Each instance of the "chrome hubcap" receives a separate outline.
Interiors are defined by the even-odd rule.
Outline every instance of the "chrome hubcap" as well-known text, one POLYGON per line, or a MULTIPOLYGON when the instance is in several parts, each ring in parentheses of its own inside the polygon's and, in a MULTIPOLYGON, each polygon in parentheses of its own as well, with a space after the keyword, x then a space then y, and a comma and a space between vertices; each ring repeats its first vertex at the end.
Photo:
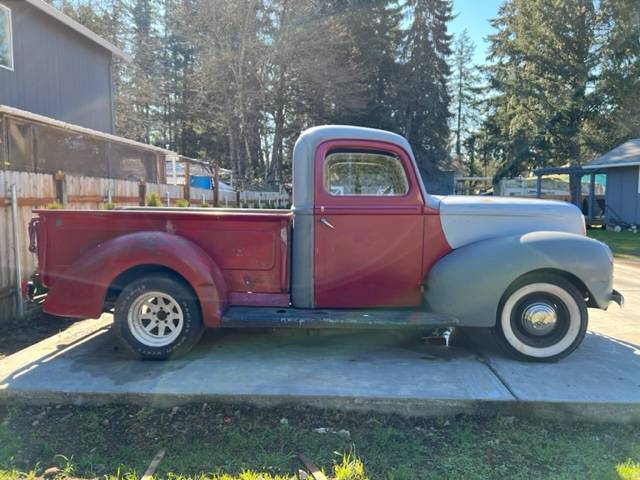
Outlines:
POLYGON ((184 324, 184 317, 182 309, 176 300, 171 296, 161 292, 147 292, 136 299, 132 304, 128 313, 128 326, 133 336, 140 342, 147 346, 158 347, 167 346, 177 339, 181 332, 184 324))
POLYGON ((555 309, 551 304, 540 302, 536 302, 526 307, 522 314, 522 322, 523 326, 528 333, 532 335, 539 336, 545 335, 551 331, 555 326, 557 322, 557 314, 555 309))

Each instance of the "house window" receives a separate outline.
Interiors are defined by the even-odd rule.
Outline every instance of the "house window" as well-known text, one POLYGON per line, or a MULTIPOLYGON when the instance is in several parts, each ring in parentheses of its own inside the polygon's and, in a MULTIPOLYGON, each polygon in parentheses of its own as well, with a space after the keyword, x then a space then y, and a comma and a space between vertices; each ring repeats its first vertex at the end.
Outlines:
POLYGON ((12 71, 14 67, 13 60, 12 23, 11 22, 11 10, 4 5, 0 4, 0 67, 6 68, 12 71))
POLYGON ((347 152, 331 152, 326 158, 324 177, 324 185, 327 192, 334 196, 352 195, 365 196, 402 196, 408 194, 409 186, 407 177, 401 162, 396 156, 382 152, 347 152))

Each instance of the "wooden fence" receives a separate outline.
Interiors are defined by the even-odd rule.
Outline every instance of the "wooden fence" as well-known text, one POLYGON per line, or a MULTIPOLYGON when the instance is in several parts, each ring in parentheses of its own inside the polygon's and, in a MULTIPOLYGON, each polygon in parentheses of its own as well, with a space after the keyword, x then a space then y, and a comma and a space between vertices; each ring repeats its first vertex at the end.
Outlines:
MULTIPOLYGON (((0 322, 15 315, 16 289, 20 288, 16 281, 13 230, 10 195, 11 185, 16 185, 18 201, 19 248, 22 268, 22 280, 28 280, 38 267, 36 255, 28 252, 28 235, 27 226, 33 215, 33 209, 46 207, 56 201, 63 203, 64 208, 77 209, 95 209, 106 208, 108 202, 116 206, 131 206, 140 205, 150 194, 157 194, 165 205, 175 206, 178 200, 185 199, 185 188, 180 185, 155 184, 151 183, 143 184, 133 181, 79 176, 42 174, 0 170, 0 322)), ((222 207, 285 208, 289 206, 289 195, 276 192, 224 192, 219 192, 218 205, 222 207)), ((213 191, 190 187, 188 191, 191 205, 201 205, 204 197, 206 205, 213 205, 215 199, 213 191)))
POLYGON ((15 313, 15 290, 21 286, 16 284, 14 235, 10 197, 10 191, 11 185, 16 184, 18 191, 18 223, 22 228, 18 230, 23 279, 25 281, 36 268, 37 260, 35 255, 28 252, 28 241, 27 226, 32 216, 32 209, 44 207, 55 200, 55 186, 52 175, 7 171, 0 171, 0 320, 12 317, 15 313))

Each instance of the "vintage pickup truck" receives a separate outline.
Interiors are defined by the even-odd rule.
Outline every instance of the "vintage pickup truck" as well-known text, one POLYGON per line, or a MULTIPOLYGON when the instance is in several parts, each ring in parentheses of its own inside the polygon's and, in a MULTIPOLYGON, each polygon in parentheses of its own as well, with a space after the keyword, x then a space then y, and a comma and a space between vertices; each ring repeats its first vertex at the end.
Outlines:
POLYGON ((114 309, 115 331, 125 345, 144 358, 164 359, 187 350, 197 342, 205 327, 367 327, 415 327, 427 330, 445 326, 490 327, 507 350, 519 358, 539 361, 556 359, 571 353, 583 341, 588 321, 587 307, 606 309, 611 300, 622 305, 622 296, 612 288, 612 254, 607 246, 586 236, 585 221, 579 209, 569 203, 507 198, 435 196, 426 192, 409 144, 403 137, 385 131, 347 126, 325 126, 305 130, 295 145, 293 156, 294 193, 292 210, 129 208, 109 211, 38 210, 30 226, 32 251, 39 253, 39 278, 49 288, 43 310, 51 314, 70 317, 95 317, 114 309))

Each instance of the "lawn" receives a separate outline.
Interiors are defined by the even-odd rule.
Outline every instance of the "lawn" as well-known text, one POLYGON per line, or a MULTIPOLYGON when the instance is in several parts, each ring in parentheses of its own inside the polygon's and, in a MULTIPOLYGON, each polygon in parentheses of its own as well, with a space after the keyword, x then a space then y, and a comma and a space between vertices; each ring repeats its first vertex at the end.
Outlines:
POLYGON ((631 232, 621 232, 617 233, 612 231, 608 231, 604 229, 591 229, 587 231, 590 237, 606 243, 611 249, 615 257, 623 258, 640 259, 640 233, 636 234, 631 232))
POLYGON ((139 478, 160 448, 167 449, 157 471, 157 478, 187 479, 250 480, 294 479, 301 464, 297 454, 303 453, 333 478, 342 480, 457 479, 511 478, 516 479, 548 478, 561 479, 640 479, 640 431, 633 425, 604 425, 580 423, 565 423, 510 417, 476 418, 462 416, 446 419, 408 419, 395 416, 330 412, 307 408, 281 408, 264 410, 243 406, 195 404, 172 409, 128 406, 74 406, 34 407, 17 406, 0 408, 0 480, 40 476, 51 466, 59 467, 57 478, 71 477, 86 478, 107 477, 131 480, 139 478), (319 428, 328 429, 325 433, 315 432, 319 428))

